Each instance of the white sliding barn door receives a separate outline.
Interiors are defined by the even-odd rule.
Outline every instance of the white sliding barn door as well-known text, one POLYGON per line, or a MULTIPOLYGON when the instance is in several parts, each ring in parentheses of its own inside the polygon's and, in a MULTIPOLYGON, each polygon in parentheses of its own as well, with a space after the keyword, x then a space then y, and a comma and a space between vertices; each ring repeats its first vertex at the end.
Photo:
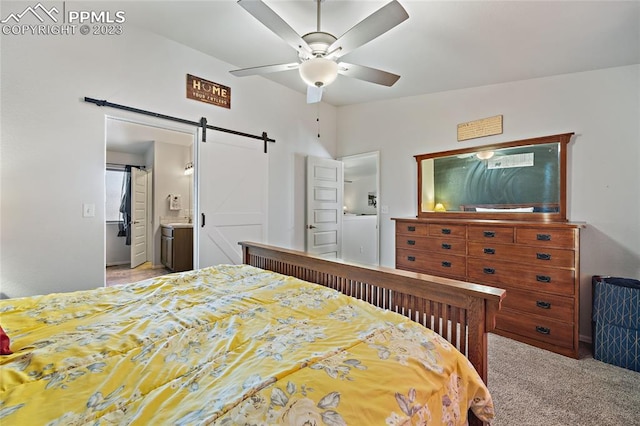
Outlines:
POLYGON ((306 252, 328 258, 341 258, 343 200, 343 162, 331 159, 312 157, 307 157, 306 172, 307 176, 306 185, 306 252))
POLYGON ((199 159, 197 167, 199 200, 198 235, 199 268, 221 264, 242 264, 242 253, 238 241, 265 242, 267 221, 268 158, 261 141, 237 137, 216 135, 207 142, 199 142, 199 159))

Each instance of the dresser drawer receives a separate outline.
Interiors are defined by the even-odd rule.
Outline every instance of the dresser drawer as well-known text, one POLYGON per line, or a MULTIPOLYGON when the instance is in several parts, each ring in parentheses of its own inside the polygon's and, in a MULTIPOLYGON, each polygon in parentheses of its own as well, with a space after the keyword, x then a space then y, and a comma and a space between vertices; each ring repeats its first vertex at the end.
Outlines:
POLYGON ((443 255, 436 253, 425 253, 418 251, 400 249, 396 249, 396 267, 400 269, 404 269, 433 275, 460 278, 464 279, 466 272, 466 260, 465 256, 451 255, 447 254, 443 255))
POLYGON ((424 223, 404 222, 397 222, 396 227, 396 234, 411 235, 427 236, 429 232, 429 225, 424 223))
POLYGON ((530 228, 516 228, 516 241, 518 244, 522 244, 549 247, 568 248, 573 249, 575 246, 575 231, 572 229, 542 229, 530 228))
POLYGON ((504 309, 499 312, 496 318, 496 328, 543 342, 567 348, 573 348, 574 329, 574 325, 535 315, 524 315, 516 311, 504 309))
POLYGON ((502 309, 516 310, 530 314, 534 314, 558 320, 563 322, 570 323, 574 323, 574 297, 562 296, 541 293, 537 293, 507 288, 507 295, 502 302, 502 309))
POLYGON ((396 248, 400 249, 404 248, 409 249, 424 250, 434 252, 465 255, 466 253, 466 244, 464 240, 452 238, 447 239, 443 238, 416 236, 411 235, 397 234, 396 237, 396 248))
POLYGON ((467 228, 466 225, 440 224, 429 224, 429 236, 435 236, 455 238, 466 238, 466 232, 467 228))
POLYGON ((513 244, 496 244, 481 242, 474 242, 470 241, 468 244, 468 256, 483 258, 487 260, 500 260, 517 262, 526 264, 532 266, 548 267, 549 266, 573 268, 575 261, 575 251, 567 249, 559 249, 543 247, 533 247, 521 246, 513 244))
POLYGON ((547 268, 542 268, 531 265, 524 265, 511 262, 474 258, 468 257, 467 262, 467 272, 470 281, 482 284, 493 285, 504 288, 516 288, 525 290, 571 296, 575 295, 575 271, 571 269, 547 268))
POLYGON ((514 241, 514 227, 476 226, 468 226, 468 239, 471 241, 480 241, 510 243, 514 241))

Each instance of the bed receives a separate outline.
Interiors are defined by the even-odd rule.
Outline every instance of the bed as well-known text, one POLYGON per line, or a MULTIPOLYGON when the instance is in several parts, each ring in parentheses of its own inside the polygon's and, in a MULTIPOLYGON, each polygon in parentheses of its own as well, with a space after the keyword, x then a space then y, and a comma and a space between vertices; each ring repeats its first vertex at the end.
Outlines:
POLYGON ((13 354, 0 357, 0 423, 22 425, 112 425, 289 424, 294 425, 447 424, 480 424, 493 418, 493 403, 486 387, 487 337, 505 291, 499 289, 383 268, 370 268, 318 258, 299 252, 253 243, 242 243, 244 265, 226 265, 173 274, 121 286, 0 301, 0 324, 10 336, 13 354))

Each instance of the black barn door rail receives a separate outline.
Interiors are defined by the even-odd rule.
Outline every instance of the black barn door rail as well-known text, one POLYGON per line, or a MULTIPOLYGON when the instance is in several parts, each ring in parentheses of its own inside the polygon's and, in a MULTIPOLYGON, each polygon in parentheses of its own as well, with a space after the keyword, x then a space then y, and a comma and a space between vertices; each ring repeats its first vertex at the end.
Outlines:
POLYGON ((206 129, 223 132, 249 138, 262 140, 264 144, 264 153, 267 153, 267 144, 270 142, 275 144, 275 139, 269 138, 266 132, 262 132, 260 136, 251 134, 223 128, 207 124, 207 120, 204 116, 198 121, 193 121, 167 115, 153 112, 128 106, 112 103, 105 100, 101 100, 87 97, 84 97, 84 101, 95 104, 102 107, 109 107, 150 116, 181 123, 191 125, 202 128, 202 142, 206 142, 206 129))

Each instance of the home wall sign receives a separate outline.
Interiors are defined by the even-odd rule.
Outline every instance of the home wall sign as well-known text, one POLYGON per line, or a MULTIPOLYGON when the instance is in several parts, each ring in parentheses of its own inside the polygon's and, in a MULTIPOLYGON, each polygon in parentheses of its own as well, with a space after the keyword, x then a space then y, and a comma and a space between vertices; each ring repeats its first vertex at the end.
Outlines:
POLYGON ((457 140, 460 141, 492 135, 502 134, 503 130, 503 115, 498 115, 496 116, 463 123, 457 125, 457 140))
POLYGON ((231 89, 229 87, 188 74, 187 75, 187 79, 186 94, 187 98, 222 107, 230 109, 231 103, 231 89))

